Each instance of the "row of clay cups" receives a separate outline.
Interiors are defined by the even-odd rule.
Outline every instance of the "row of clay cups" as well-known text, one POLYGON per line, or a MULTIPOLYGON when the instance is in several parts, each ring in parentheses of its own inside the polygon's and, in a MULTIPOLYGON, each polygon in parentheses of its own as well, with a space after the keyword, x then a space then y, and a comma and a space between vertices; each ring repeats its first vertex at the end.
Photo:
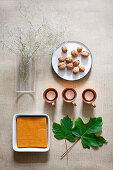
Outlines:
MULTIPOLYGON (((77 105, 75 101, 77 96, 77 93, 75 89, 73 88, 65 88, 62 92, 62 97, 64 101, 68 103, 72 103, 74 106, 78 106, 77 105)), ((97 97, 97 95, 95 91, 95 90, 88 88, 89 89, 85 89, 82 93, 82 99, 85 103, 90 104, 95 108, 96 107, 95 103, 94 103, 97 97)), ((48 88, 44 91, 43 96, 44 100, 48 103, 52 104, 52 106, 55 106, 55 102, 57 101, 58 97, 58 93, 56 89, 52 88, 48 88)))

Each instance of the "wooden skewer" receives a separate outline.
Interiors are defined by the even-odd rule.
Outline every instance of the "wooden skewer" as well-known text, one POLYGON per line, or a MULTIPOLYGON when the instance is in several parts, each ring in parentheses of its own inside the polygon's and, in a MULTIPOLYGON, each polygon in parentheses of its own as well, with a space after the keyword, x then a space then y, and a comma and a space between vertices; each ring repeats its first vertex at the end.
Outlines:
POLYGON ((66 152, 65 152, 61 155, 61 159, 70 151, 75 144, 76 143, 80 140, 81 137, 79 137, 72 145, 70 148, 68 148, 66 152))

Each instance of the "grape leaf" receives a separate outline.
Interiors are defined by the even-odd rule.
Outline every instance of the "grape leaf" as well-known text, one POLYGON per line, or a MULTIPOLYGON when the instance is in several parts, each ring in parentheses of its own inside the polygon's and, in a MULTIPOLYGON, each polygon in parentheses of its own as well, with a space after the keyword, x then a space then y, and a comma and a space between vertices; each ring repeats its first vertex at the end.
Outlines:
POLYGON ((88 148, 89 150, 90 146, 98 147, 104 144, 106 141, 102 136, 98 136, 94 134, 102 130, 102 119, 101 117, 95 118, 90 118, 89 122, 85 124, 80 117, 75 121, 75 126, 72 131, 72 134, 76 136, 81 138, 83 147, 86 148, 88 148))
POLYGON ((63 119, 62 118, 60 122, 61 124, 61 125, 57 123, 54 122, 53 124, 53 128, 52 129, 55 134, 54 137, 58 139, 64 139, 64 138, 70 141, 70 142, 74 142, 75 140, 75 138, 73 134, 72 133, 73 127, 72 129, 73 125, 73 121, 67 116, 66 115, 63 119))

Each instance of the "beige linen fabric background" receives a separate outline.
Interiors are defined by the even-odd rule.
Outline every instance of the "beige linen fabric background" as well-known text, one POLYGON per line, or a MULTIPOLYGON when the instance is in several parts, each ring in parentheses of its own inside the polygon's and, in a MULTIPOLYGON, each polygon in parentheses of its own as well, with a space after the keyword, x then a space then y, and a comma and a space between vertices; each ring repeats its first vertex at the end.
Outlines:
MULTIPOLYGON (((62 16, 66 17, 67 26, 70 24, 68 32, 68 40, 73 40, 80 41, 87 45, 91 51, 93 56, 93 66, 89 75, 80 81, 72 82, 65 81, 61 79, 52 71, 51 64, 51 56, 47 55, 42 55, 36 66, 36 90, 34 96, 27 94, 18 97, 15 91, 16 77, 16 56, 9 52, 8 50, 0 48, 0 170, 74 170, 113 170, 113 108, 113 67, 113 0, 39 0, 25 0, 21 1, 15 0, 0 0, 0 27, 1 25, 0 36, 2 37, 4 33, 4 25, 7 25, 12 28, 24 22, 18 10, 20 3, 24 6, 29 6, 33 12, 35 9, 38 15, 33 18, 37 24, 40 19, 41 14, 44 13, 48 19, 53 18, 57 20, 62 16), (17 153, 12 150, 12 118, 15 113, 37 113, 39 114, 44 113, 49 115, 51 120, 51 144, 50 151, 46 153, 17 153), (68 165, 66 157, 62 160, 60 160, 60 156, 65 150, 65 140, 59 141, 54 138, 52 131, 52 125, 53 121, 59 122, 61 118, 68 114, 73 120, 79 116, 81 116, 86 123, 90 117, 102 116, 103 120, 103 130, 102 135, 107 139, 108 143, 98 149, 83 149, 80 140, 69 153, 68 165), (78 93, 77 100, 77 107, 74 108, 70 105, 62 102, 61 92, 66 87, 72 87, 76 89, 78 93), (81 99, 81 94, 84 89, 90 87, 96 90, 98 96, 96 101, 97 107, 93 111, 93 108, 83 103, 81 99), (55 87, 59 92, 59 97, 55 108, 52 107, 44 102, 42 96, 43 91, 49 87, 55 87)), ((70 146, 69 142, 67 146, 70 146)))

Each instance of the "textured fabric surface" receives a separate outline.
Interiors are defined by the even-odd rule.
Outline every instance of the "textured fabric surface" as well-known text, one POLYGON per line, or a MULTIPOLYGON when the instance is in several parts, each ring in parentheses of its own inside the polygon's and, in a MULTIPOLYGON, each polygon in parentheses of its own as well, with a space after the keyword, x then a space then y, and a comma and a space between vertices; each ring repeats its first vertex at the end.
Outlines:
MULTIPOLYGON (((68 26, 68 40, 74 40, 82 42, 89 47, 93 56, 93 64, 91 72, 82 80, 74 82, 70 82, 60 79, 53 71, 51 67, 51 56, 44 53, 37 62, 36 69, 36 89, 33 95, 26 94, 22 95, 16 94, 15 85, 16 87, 16 56, 4 48, 5 49, 0 48, 0 169, 3 170, 77 170, 113 170, 113 103, 113 38, 113 0, 39 0, 0 0, 0 38, 4 35, 6 25, 12 29, 18 25, 24 24, 24 20, 19 11, 20 4, 33 12, 36 11, 36 15, 31 19, 37 23, 41 19, 42 13, 46 16, 48 20, 50 19, 54 21, 62 18, 62 17, 66 18, 66 21, 62 20, 62 23, 68 26), (50 151, 46 153, 17 153, 12 150, 12 123, 13 115, 17 113, 44 113, 50 115, 51 125, 51 142, 50 151), (69 154, 68 165, 67 162, 67 158, 60 160, 60 156, 62 155, 66 148, 64 140, 60 141, 56 140, 52 132, 52 125, 53 121, 59 122, 61 118, 68 114, 73 120, 79 116, 86 122, 89 120, 89 117, 95 117, 102 116, 103 120, 103 128, 102 135, 107 139, 108 143, 98 149, 91 148, 90 150, 82 148, 81 141, 77 142, 69 154), (77 105, 76 109, 69 104, 63 102, 61 94, 62 90, 66 87, 74 87, 77 91, 77 97, 76 99, 77 105), (48 104, 44 102, 42 95, 44 90, 49 87, 57 88, 59 95, 55 108, 53 108, 48 104), (81 96, 82 92, 86 88, 94 88, 97 93, 96 108, 94 109, 90 106, 82 102, 81 96)), ((69 142, 68 147, 71 145, 69 142)), ((28 15, 31 15, 30 11, 28 15)))
POLYGON ((47 121, 45 117, 18 117, 17 120, 17 147, 47 147, 47 121))

